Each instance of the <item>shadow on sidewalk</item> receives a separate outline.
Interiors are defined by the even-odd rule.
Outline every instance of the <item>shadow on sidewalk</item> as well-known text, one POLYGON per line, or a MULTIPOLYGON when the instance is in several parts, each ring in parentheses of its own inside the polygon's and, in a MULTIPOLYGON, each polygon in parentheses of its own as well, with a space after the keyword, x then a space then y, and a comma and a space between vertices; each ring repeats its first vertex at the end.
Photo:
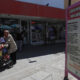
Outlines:
POLYGON ((55 44, 43 45, 38 45, 40 46, 36 45, 38 46, 33 46, 29 45, 25 46, 25 48, 21 51, 23 52, 18 52, 17 55, 17 59, 22 59, 29 58, 33 57, 46 55, 50 54, 54 54, 60 52, 64 52, 65 50, 65 44, 63 43, 57 43, 59 44, 55 44))

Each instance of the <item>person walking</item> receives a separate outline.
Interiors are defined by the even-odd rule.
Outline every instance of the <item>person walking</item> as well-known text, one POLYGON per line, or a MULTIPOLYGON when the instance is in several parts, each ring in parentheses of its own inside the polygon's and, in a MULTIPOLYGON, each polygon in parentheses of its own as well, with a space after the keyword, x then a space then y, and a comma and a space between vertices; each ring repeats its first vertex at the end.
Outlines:
POLYGON ((22 33, 20 31, 18 32, 17 32, 16 36, 18 49, 21 53, 22 50, 23 41, 22 43, 23 40, 22 33))
POLYGON ((11 34, 10 34, 8 30, 4 30, 4 38, 6 42, 6 44, 8 44, 9 45, 8 54, 10 54, 10 55, 12 62, 13 65, 16 64, 16 57, 17 47, 16 43, 13 38, 11 34))

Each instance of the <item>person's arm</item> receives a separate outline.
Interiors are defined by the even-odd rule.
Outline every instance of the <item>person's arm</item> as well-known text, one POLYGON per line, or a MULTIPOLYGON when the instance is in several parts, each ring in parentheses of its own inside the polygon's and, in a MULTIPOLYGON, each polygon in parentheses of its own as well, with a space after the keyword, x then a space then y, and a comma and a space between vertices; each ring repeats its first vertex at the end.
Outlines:
POLYGON ((15 45, 16 49, 17 47, 16 43, 14 39, 10 34, 10 41, 11 39, 10 44, 11 44, 15 45))

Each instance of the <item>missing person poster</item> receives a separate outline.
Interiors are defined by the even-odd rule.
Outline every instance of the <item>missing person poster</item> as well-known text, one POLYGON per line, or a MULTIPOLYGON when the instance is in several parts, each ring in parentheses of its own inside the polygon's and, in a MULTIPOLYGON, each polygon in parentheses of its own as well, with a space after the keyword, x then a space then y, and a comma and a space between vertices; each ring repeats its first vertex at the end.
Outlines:
POLYGON ((80 78, 80 4, 77 5, 69 8, 68 7, 67 14, 67 67, 70 72, 76 76, 80 78))

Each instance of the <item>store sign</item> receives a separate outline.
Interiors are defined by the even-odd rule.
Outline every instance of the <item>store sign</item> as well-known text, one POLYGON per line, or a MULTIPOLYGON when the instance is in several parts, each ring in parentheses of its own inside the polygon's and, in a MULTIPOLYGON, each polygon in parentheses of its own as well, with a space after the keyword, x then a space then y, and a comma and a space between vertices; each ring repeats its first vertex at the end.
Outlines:
POLYGON ((73 6, 69 8, 68 7, 67 14, 67 68, 69 71, 70 72, 80 80, 80 4, 77 4, 73 6))

